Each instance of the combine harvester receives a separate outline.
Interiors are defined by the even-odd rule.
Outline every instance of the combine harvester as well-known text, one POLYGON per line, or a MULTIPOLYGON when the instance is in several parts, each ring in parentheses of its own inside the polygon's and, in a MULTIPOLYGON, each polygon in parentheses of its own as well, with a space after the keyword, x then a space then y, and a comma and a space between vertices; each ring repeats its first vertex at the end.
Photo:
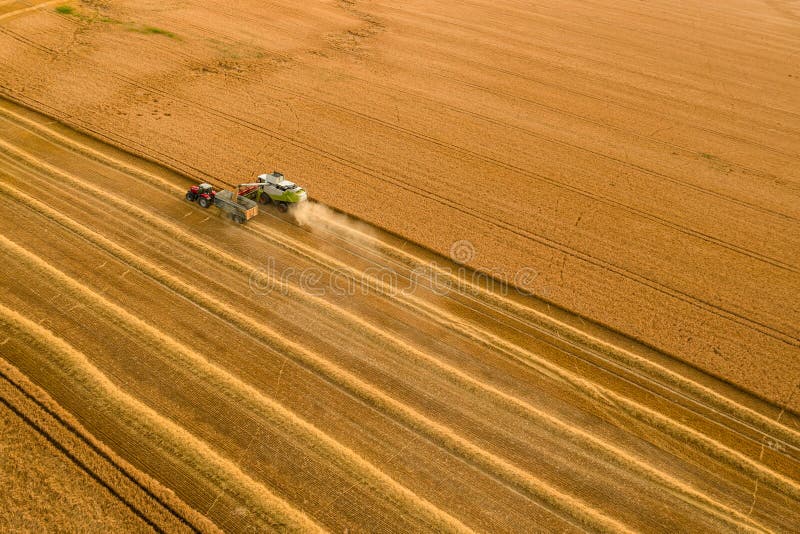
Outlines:
POLYGON ((191 202, 197 201, 202 208, 207 208, 213 205, 226 214, 234 221, 241 224, 252 218, 258 214, 258 205, 275 204, 279 211, 286 212, 289 208, 307 200, 307 193, 301 188, 295 184, 286 180, 283 174, 274 171, 270 174, 258 175, 257 182, 240 184, 232 190, 214 190, 211 184, 203 183, 191 187, 184 197, 191 202))

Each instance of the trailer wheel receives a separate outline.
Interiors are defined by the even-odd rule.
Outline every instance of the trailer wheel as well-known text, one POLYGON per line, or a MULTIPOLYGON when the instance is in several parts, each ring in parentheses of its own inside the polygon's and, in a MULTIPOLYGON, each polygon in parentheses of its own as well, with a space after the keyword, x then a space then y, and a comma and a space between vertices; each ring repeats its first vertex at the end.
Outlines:
POLYGON ((233 220, 239 224, 244 224, 246 220, 243 214, 236 214, 233 220))
POLYGON ((188 191, 185 197, 187 201, 193 202, 196 200, 197 196, 194 192, 190 191, 188 191))
POLYGON ((258 197, 258 202, 263 205, 265 205, 271 203, 271 199, 269 195, 265 192, 261 192, 261 193, 258 197))
POLYGON ((287 212, 288 210, 288 204, 285 202, 279 202, 277 205, 279 211, 283 213, 287 212))
POLYGON ((211 204, 210 200, 204 197, 200 197, 198 201, 199 205, 204 208, 208 208, 211 204))

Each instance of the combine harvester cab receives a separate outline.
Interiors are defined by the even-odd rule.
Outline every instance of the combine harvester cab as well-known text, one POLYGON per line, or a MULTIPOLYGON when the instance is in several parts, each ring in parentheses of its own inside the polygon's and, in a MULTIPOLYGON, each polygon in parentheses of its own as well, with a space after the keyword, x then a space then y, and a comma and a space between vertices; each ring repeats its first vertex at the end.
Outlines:
POLYGON ((286 212, 290 207, 298 205, 299 203, 307 201, 308 197, 306 191, 296 184, 285 179, 284 175, 276 170, 271 173, 259 175, 255 184, 246 184, 249 188, 240 191, 240 194, 258 202, 260 204, 275 204, 279 211, 286 212))

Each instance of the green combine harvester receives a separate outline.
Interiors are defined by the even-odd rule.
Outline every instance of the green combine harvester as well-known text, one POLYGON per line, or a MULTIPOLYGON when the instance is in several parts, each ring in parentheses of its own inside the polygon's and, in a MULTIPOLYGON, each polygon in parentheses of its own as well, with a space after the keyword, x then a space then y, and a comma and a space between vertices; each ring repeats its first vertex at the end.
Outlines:
POLYGON ((259 175, 256 183, 246 184, 242 184, 238 186, 240 195, 255 201, 262 205, 271 204, 275 204, 279 211, 286 212, 289 208, 307 200, 308 198, 307 193, 300 187, 292 182, 286 180, 283 174, 274 170, 272 173, 259 175))

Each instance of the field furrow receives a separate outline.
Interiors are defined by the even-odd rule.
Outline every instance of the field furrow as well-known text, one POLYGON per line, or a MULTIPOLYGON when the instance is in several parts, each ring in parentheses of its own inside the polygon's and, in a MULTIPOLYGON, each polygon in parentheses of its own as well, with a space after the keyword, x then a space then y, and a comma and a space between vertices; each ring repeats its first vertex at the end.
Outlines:
POLYGON ((544 0, 540 3, 430 0, 257 3, 27 2, 0 0, 0 379, 0 473, 11 482, 0 501, 1 530, 118 530, 170 532, 795 532, 800 521, 800 304, 798 147, 797 38, 792 2, 668 0, 544 0), (311 199, 289 207, 264 203, 252 219, 237 225, 219 201, 204 209, 186 189, 207 181, 219 192, 274 168, 305 187, 311 199))
MULTIPOLYGON (((280 390, 308 387, 297 381, 305 373, 335 396, 343 394, 368 410, 374 429, 398 424, 426 463, 438 452, 457 459, 459 471, 510 504, 521 497, 550 516, 595 530, 620 531, 637 525, 634 516, 596 491, 611 473, 642 497, 676 503, 716 529, 766 529, 768 507, 754 516, 745 507, 749 494, 737 489, 744 481, 757 479, 761 494, 779 511, 800 498, 796 453, 800 441, 796 432, 764 415, 756 404, 745 405, 676 368, 664 367, 600 334, 592 333, 519 303, 524 297, 497 292, 440 262, 428 263, 428 252, 399 248, 392 237, 322 208, 301 216, 306 227, 272 216, 242 228, 227 227, 181 201, 182 187, 153 167, 36 120, 31 114, 4 109, 5 130, 18 132, 0 141, 1 193, 7 198, 21 237, 41 241, 32 232, 36 218, 65 238, 63 252, 87 246, 95 250, 102 270, 119 269, 129 288, 113 289, 100 274, 84 280, 75 278, 74 266, 59 270, 50 251, 43 256, 11 237, 0 237, 12 273, 26 271, 46 284, 56 306, 71 304, 63 317, 53 316, 42 325, 64 332, 113 384, 193 435, 192 442, 249 472, 250 479, 328 528, 366 513, 346 503, 331 484, 346 486, 346 494, 373 495, 397 516, 383 527, 406 522, 440 530, 487 529, 489 517, 447 507, 455 488, 432 491, 404 459, 393 467, 381 463, 396 456, 370 449, 370 440, 350 438, 340 423, 321 418, 298 398, 287 399, 280 390), (140 304, 147 294, 179 307, 193 306, 228 332, 199 346, 170 334, 184 327, 153 323, 140 304), (80 339, 71 320, 108 323, 125 346, 134 361, 125 362, 97 356, 97 345, 80 339), (353 294, 321 293, 275 270, 293 265, 318 270, 318 286, 346 282, 353 294), (290 467, 309 466, 315 464, 318 489, 302 497, 288 480, 290 467), (588 360, 601 354, 608 376, 595 376, 551 358, 558 351, 588 360), (266 349, 278 365, 278 388, 265 388, 256 368, 242 358, 264 359, 266 349), (610 372, 622 367, 647 392, 656 384, 668 394, 631 397, 630 381, 610 372), (414 291, 398 291, 397 278, 386 278, 386 273, 420 281, 414 291), (267 468, 265 450, 282 451, 283 469, 267 468), (508 369, 505 378, 487 374, 481 358, 508 369), (703 458, 727 473, 710 484, 703 458), (317 333, 296 331, 307 316, 314 316, 317 333), (245 352, 220 358, 226 339, 245 352), (301 503, 312 496, 327 505, 306 510, 301 503), (124 196, 109 190, 112 183, 129 190, 124 196), (557 447, 547 466, 538 458, 557 447), (763 442, 769 439, 775 451, 764 455, 763 442), (448 293, 437 291, 436 282, 447 281, 448 293), (280 318, 289 331, 268 326, 280 318), (47 190, 54 179, 63 185, 57 192, 47 190), (210 239, 214 231, 224 231, 225 240, 210 239), (529 346, 532 335, 545 337, 529 346), (709 409, 696 414, 693 404, 709 409), (435 341, 445 335, 450 346, 435 341), (189 229, 200 222, 200 233, 189 229)), ((180 496, 212 517, 223 529, 251 524, 212 498, 181 489, 180 496)), ((152 469, 152 460, 125 446, 122 450, 136 466, 152 469)), ((13 288, 15 302, 30 302, 29 289, 13 288)), ((113 444, 120 442, 105 427, 91 429, 113 444)))

